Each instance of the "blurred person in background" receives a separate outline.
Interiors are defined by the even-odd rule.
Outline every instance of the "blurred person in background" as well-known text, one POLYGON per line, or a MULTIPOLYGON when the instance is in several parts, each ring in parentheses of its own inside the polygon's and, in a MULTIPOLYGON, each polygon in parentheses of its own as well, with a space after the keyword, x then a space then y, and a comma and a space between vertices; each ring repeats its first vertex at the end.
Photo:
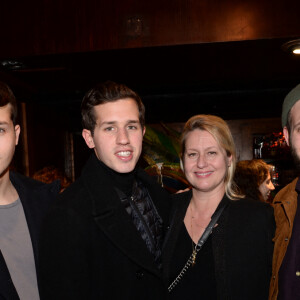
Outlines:
POLYGON ((45 183, 51 183, 55 181, 55 180, 59 180, 61 186, 60 193, 64 191, 72 182, 62 171, 54 166, 47 166, 34 173, 33 178, 33 179, 38 180, 45 183))
POLYGON ((265 201, 269 201, 271 192, 275 189, 271 179, 272 171, 272 166, 260 159, 255 159, 251 160, 242 160, 237 163, 235 172, 234 181, 240 190, 242 194, 255 200, 265 201))

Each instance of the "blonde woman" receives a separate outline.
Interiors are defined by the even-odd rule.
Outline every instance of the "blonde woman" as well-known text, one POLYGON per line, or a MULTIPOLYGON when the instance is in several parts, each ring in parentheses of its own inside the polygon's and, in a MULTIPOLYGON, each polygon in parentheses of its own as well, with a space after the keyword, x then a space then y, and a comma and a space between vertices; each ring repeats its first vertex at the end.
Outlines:
POLYGON ((207 299, 259 300, 267 299, 271 268, 273 245, 272 240, 275 228, 273 209, 267 204, 244 199, 240 201, 243 196, 238 194, 232 182, 234 174, 236 161, 234 142, 229 129, 225 121, 218 117, 210 115, 197 115, 188 120, 184 128, 181 141, 181 155, 182 167, 186 177, 192 187, 190 191, 174 195, 169 232, 166 237, 163 256, 166 278, 169 283, 170 299, 207 299))

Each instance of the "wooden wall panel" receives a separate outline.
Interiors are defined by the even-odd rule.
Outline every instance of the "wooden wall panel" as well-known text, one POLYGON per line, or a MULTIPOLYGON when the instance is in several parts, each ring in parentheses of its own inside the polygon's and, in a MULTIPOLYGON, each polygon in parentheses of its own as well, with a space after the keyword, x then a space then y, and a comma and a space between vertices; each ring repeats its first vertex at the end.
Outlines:
MULTIPOLYGON (((255 135, 266 135, 270 134, 274 132, 282 132, 281 119, 279 118, 261 118, 259 119, 245 119, 229 120, 225 120, 229 127, 233 137, 236 149, 237 161, 244 160, 249 160, 253 159, 253 139, 255 135)), ((181 133, 183 129, 185 123, 167 123, 166 125, 170 128, 174 129, 176 132, 181 133)), ((161 124, 155 123, 157 124, 151 124, 149 125, 159 131, 163 131, 161 124)))
POLYGON ((300 37, 300 20, 298 16, 300 2, 295 0, 275 0, 271 1, 263 0, 225 0, 221 1, 211 0, 154 0, 150 1, 134 0, 51 0, 27 0, 17 4, 13 1, 7 1, 1 4, 0 35, 1 46, 0 51, 0 57, 7 57, 42 54, 82 52, 110 49, 186 44, 247 40, 284 37, 300 37))

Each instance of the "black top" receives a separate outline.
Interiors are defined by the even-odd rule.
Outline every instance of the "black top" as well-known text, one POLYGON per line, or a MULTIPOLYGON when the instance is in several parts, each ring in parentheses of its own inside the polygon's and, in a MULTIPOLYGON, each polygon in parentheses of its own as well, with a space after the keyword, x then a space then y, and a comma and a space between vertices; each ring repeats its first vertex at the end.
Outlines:
MULTIPOLYGON (((217 299, 228 300, 266 300, 268 297, 269 286, 271 274, 273 245, 272 239, 275 231, 275 222, 272 207, 266 203, 246 199, 233 201, 229 199, 224 195, 223 201, 227 201, 227 205, 222 213, 218 221, 218 226, 214 228, 210 237, 211 241, 211 246, 208 241, 205 247, 211 247, 212 253, 210 257, 204 257, 200 267, 204 264, 204 271, 200 270, 198 275, 203 277, 206 272, 213 272, 215 278, 216 284, 209 280, 206 280, 206 284, 214 284, 215 288, 210 288, 209 294, 214 298, 213 293, 217 293, 217 299), (211 270, 208 270, 211 259, 212 259, 211 270)), ((192 197, 192 191, 172 196, 173 200, 170 222, 170 228, 166 236, 164 244, 163 253, 164 277, 170 283, 174 276, 174 264, 179 265, 176 260, 177 247, 187 247, 188 255, 191 254, 191 241, 186 240, 182 241, 182 227, 187 208, 192 197)), ((186 283, 182 299, 213 299, 202 295, 204 287, 196 290, 203 279, 198 280, 196 280, 192 291, 186 283), (187 293, 191 293, 192 297, 186 297, 187 293), (200 294, 197 292, 201 290, 200 294)), ((170 296, 178 287, 180 283, 171 291, 170 296)), ((196 266, 201 264, 197 260, 196 266)), ((205 249, 200 250, 197 256, 205 249)), ((198 260, 203 258, 199 255, 198 260)), ((182 261, 180 265, 182 268, 182 261)))
MULTIPOLYGON (((216 286, 212 245, 212 238, 210 235, 202 248, 198 253, 196 257, 196 264, 188 269, 178 284, 170 293, 170 299, 173 300, 191 299, 195 297, 195 295, 201 295, 201 299, 212 300, 217 299, 216 286)), ((176 247, 171 260, 173 262, 170 267, 170 276, 171 282, 176 278, 192 253, 192 251, 195 246, 190 237, 183 222, 182 224, 176 245, 176 247)))
MULTIPOLYGON (((104 299, 141 300, 166 299, 167 295, 161 272, 157 267, 151 254, 121 202, 115 189, 115 183, 100 166, 97 157, 93 154, 83 169, 81 177, 79 178, 61 194, 46 219, 40 245, 41 281, 41 300, 61 300, 104 299)), ((135 175, 147 189, 159 214, 164 221, 168 220, 169 208, 169 194, 157 184, 154 179, 147 174, 141 169, 137 167, 135 175)), ((167 225, 165 221, 162 228, 166 230, 167 225)))
POLYGON ((99 159, 99 166, 102 167, 104 172, 111 178, 113 185, 125 193, 126 196, 131 196, 132 192, 133 185, 135 177, 136 169, 130 172, 126 173, 119 173, 110 168, 101 161, 99 159))

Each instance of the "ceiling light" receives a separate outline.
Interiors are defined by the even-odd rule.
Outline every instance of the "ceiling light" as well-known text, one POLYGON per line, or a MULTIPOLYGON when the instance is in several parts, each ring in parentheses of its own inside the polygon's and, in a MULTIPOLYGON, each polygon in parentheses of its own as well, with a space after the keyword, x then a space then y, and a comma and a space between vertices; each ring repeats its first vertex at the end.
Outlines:
POLYGON ((7 70, 11 70, 12 71, 22 69, 24 68, 24 64, 22 62, 15 60, 2 60, 4 61, 0 61, 0 66, 7 70))
POLYGON ((293 50, 294 55, 295 54, 300 54, 300 47, 296 48, 293 50))
POLYGON ((296 54, 299 55, 300 53, 300 39, 295 39, 297 40, 292 40, 287 42, 282 45, 282 49, 287 52, 290 53, 296 54))

